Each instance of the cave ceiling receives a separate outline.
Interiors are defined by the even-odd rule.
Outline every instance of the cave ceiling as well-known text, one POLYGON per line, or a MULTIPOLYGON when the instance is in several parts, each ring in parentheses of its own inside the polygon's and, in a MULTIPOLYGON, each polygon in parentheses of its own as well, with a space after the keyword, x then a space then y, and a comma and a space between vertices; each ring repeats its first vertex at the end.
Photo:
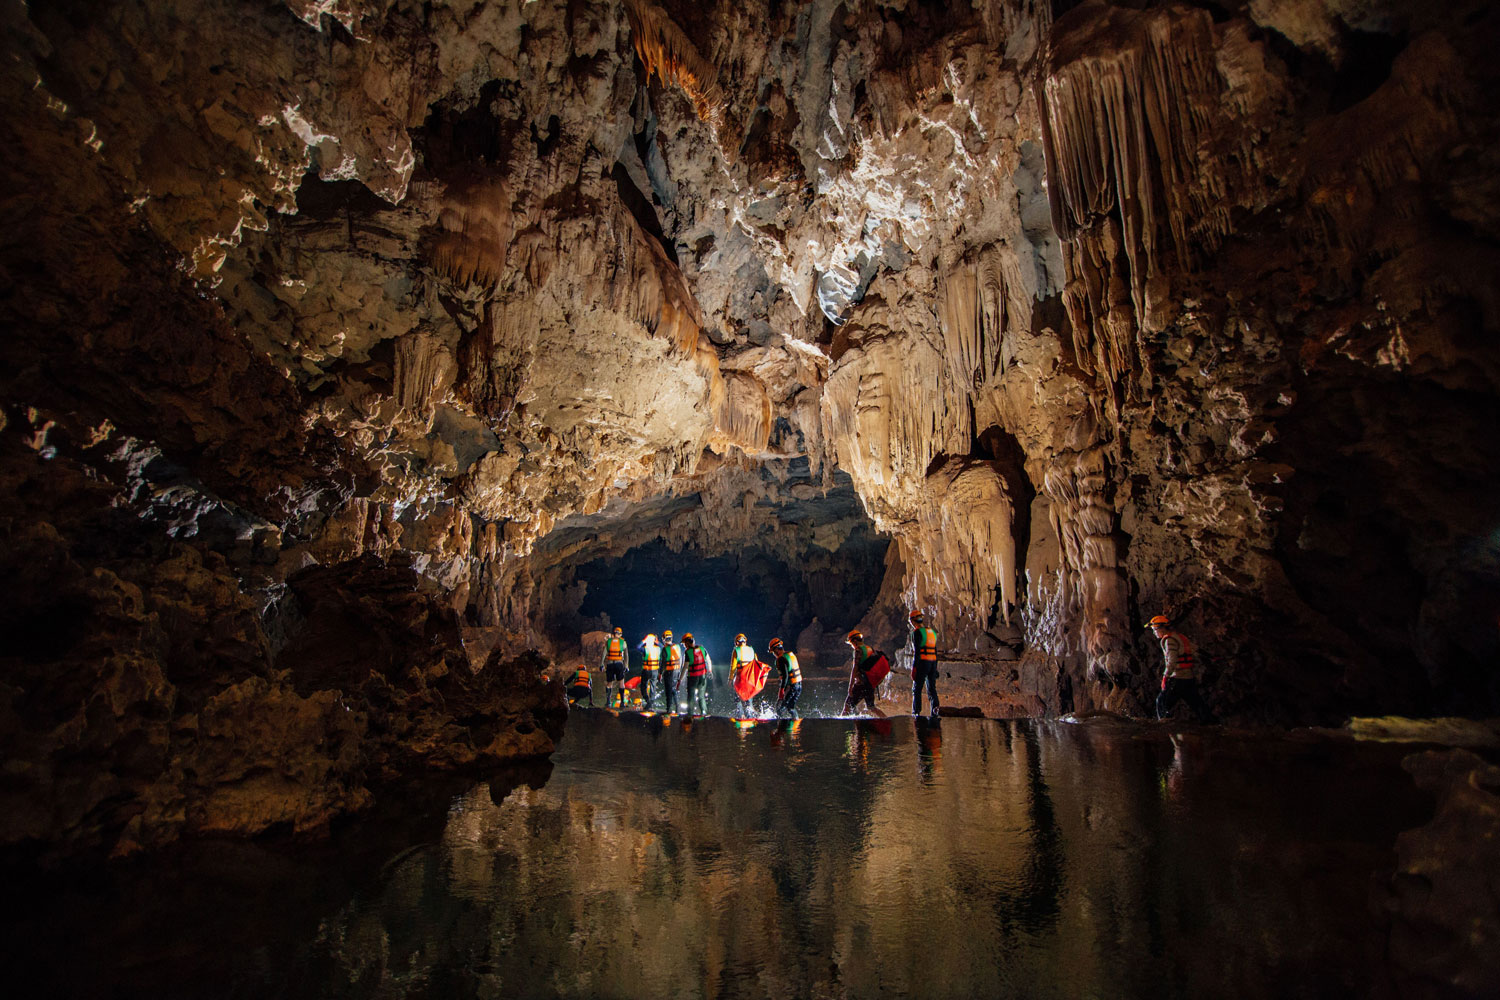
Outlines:
POLYGON ((751 545, 788 560, 858 530, 889 544, 872 604, 857 622, 893 644, 910 606, 929 608, 953 657, 1004 667, 996 697, 1008 713, 1137 708, 1150 693, 1139 621, 1166 608, 1224 653, 1224 714, 1284 719, 1391 703, 1418 710, 1500 697, 1491 663, 1500 604, 1493 501, 1500 327, 1494 11, 1488 5, 1298 0, 1223 3, 661 2, 61 0, 6 7, 5 237, 7 500, 21 521, 52 518, 81 574, 191 547, 243 602, 267 664, 295 630, 294 575, 372 560, 400 566, 497 649, 558 648, 545 623, 577 566, 655 544, 714 558, 751 545))

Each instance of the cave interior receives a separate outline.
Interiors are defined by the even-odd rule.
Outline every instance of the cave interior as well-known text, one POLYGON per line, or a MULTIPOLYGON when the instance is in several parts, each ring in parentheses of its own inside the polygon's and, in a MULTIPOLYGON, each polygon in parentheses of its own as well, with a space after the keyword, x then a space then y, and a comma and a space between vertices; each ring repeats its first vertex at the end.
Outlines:
MULTIPOLYGON (((1162 646, 1143 625, 1162 614, 1194 644, 1213 717, 1253 732, 1350 728, 1363 717, 1444 717, 1492 736, 1500 703, 1500 100, 1500 6, 1480 0, 1143 0, 908 2, 615 0, 51 0, 4 5, 0 182, 0 575, 0 848, 24 859, 129 858, 200 837, 322 836, 413 775, 467 773, 548 758, 570 718, 560 673, 595 658, 603 630, 697 632, 721 666, 738 631, 760 651, 778 634, 820 680, 846 671, 849 629, 897 653, 916 609, 936 631, 945 711, 997 719, 1151 719, 1163 683, 1162 646)), ((911 662, 901 658, 880 704, 905 713, 911 662)), ((1481 812, 1494 786, 1465 784, 1481 812)), ((1452 775, 1487 773, 1455 756, 1452 775)))

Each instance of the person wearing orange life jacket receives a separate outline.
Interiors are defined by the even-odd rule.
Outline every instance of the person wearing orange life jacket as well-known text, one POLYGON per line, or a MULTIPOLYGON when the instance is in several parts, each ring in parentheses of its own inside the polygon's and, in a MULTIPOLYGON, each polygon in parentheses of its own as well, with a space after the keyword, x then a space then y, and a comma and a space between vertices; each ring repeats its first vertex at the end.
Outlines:
POLYGON ((931 718, 939 717, 939 700, 936 687, 938 664, 937 650, 938 638, 935 630, 925 625, 925 616, 919 608, 913 611, 909 617, 912 626, 913 662, 912 670, 913 686, 912 714, 920 717, 922 704, 922 689, 925 682, 929 698, 931 718))
MULTIPOLYGON (((741 670, 752 669, 756 659, 755 651, 748 645, 746 636, 742 633, 735 637, 734 644, 731 655, 730 684, 732 690, 740 676, 741 670)), ((755 709, 752 697, 750 701, 739 701, 738 708, 742 716, 754 714, 755 709)))
POLYGON ((570 705, 576 705, 587 696, 590 707, 594 706, 590 676, 585 665, 580 664, 574 673, 567 678, 566 685, 567 694, 570 705))
POLYGON ((1206 724, 1213 721, 1212 714, 1203 700, 1198 686, 1197 667, 1192 643, 1184 634, 1170 629, 1170 620, 1164 615, 1156 615, 1148 622, 1148 626, 1160 643, 1164 659, 1164 668, 1160 692, 1156 700, 1155 710, 1158 720, 1166 717, 1178 701, 1185 701, 1194 712, 1200 722, 1206 724))
POLYGON ((861 630, 855 629, 848 634, 846 641, 853 651, 853 656, 849 688, 841 714, 850 715, 861 702, 865 702, 871 714, 884 719, 884 713, 877 707, 875 686, 870 682, 868 671, 871 664, 879 654, 865 642, 861 630))
POLYGON ((606 640, 600 664, 605 673, 606 683, 606 707, 614 707, 617 695, 620 707, 624 707, 624 692, 623 685, 628 665, 626 647, 622 627, 615 627, 612 634, 606 640))
POLYGON ((683 637, 683 660, 687 671, 688 691, 688 714, 707 714, 708 695, 707 688, 712 667, 711 660, 707 651, 697 644, 691 633, 685 633, 683 637))
POLYGON ((642 669, 641 694, 643 708, 650 710, 653 706, 656 696, 656 678, 659 671, 662 649, 655 634, 647 634, 637 648, 642 654, 642 669))
POLYGON ((796 718, 798 714, 795 708, 802 692, 802 676, 796 655, 785 649, 780 637, 772 639, 768 647, 775 660, 774 666, 780 678, 777 706, 777 713, 782 716, 796 718))
POLYGON ((683 660, 682 648, 674 640, 674 636, 672 630, 664 630, 662 634, 661 667, 660 687, 664 698, 666 711, 673 713, 677 711, 678 698, 677 694, 681 683, 680 670, 683 660))

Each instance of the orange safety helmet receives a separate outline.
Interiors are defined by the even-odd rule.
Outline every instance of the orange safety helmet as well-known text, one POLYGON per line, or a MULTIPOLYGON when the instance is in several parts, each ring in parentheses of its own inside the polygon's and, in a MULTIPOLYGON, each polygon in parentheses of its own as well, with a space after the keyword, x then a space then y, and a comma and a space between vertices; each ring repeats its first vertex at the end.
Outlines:
POLYGON ((768 648, 772 650, 783 648, 783 641, 778 637, 773 639, 768 643, 768 648))
POLYGON ((855 629, 848 633, 846 640, 851 645, 858 642, 862 642, 864 637, 861 631, 857 629, 855 629))
POLYGON ((734 640, 736 644, 743 644, 747 642, 745 634, 741 633, 736 635, 735 640, 734 640))
POLYGON ((1169 619, 1164 615, 1156 615, 1149 620, 1146 627, 1150 628, 1161 627, 1167 627, 1170 623, 1169 619))
POLYGON ((683 638, 684 643, 689 644, 693 644, 694 638, 691 633, 684 633, 683 638))
POLYGON ((613 634, 616 636, 623 636, 623 631, 622 627, 616 626, 613 630, 613 634))
POLYGON ((670 644, 673 639, 673 632, 670 630, 663 630, 662 634, 663 638, 666 642, 670 644))
POLYGON ((915 609, 909 615, 909 620, 914 621, 922 620, 925 616, 923 611, 920 609, 915 609))

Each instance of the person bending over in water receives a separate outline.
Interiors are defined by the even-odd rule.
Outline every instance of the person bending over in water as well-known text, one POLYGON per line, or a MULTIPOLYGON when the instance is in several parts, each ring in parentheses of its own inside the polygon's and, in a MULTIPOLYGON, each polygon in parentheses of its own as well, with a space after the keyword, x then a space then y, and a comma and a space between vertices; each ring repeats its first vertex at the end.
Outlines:
POLYGON ((590 707, 594 707, 590 677, 589 673, 585 665, 580 664, 575 672, 569 679, 567 683, 567 694, 570 705, 578 705, 586 696, 590 707))
POLYGON ((864 702, 873 716, 884 718, 884 713, 876 706, 876 685, 871 681, 868 670, 880 654, 865 642, 861 630, 855 629, 848 634, 846 641, 853 651, 853 656, 849 688, 841 714, 846 716, 852 714, 860 703, 864 702))

